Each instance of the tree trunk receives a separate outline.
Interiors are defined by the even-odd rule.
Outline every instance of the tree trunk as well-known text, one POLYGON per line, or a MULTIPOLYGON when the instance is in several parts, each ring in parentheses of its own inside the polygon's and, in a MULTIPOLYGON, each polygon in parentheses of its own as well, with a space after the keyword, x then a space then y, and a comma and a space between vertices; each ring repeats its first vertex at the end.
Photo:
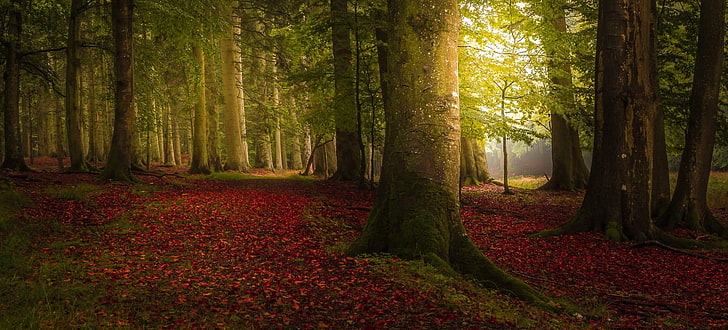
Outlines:
POLYGON ((549 234, 565 232, 593 231, 604 232, 607 238, 615 241, 632 240, 644 241, 656 238, 657 231, 651 220, 651 189, 653 146, 653 128, 656 110, 654 90, 652 85, 649 54, 650 46, 651 0, 626 0, 620 1, 600 0, 597 40, 594 156, 586 194, 581 207, 567 223, 556 229, 542 234, 549 234))
POLYGON ((548 64, 552 94, 555 98, 555 102, 551 106, 552 163, 553 167, 551 179, 539 189, 552 190, 574 190, 586 188, 588 176, 588 171, 582 155, 578 132, 566 117, 575 111, 571 65, 567 60, 560 59, 558 53, 551 44, 563 42, 561 36, 565 35, 567 31, 564 9, 560 8, 552 8, 551 10, 556 13, 556 17, 548 19, 557 37, 553 38, 552 34, 545 36, 547 53, 552 57, 548 64))
POLYGON ((30 171, 24 160, 21 147, 20 112, 19 106, 20 94, 20 60, 19 51, 21 43, 22 33, 22 4, 20 0, 12 0, 10 4, 10 9, 8 15, 7 28, 5 46, 6 51, 4 81, 5 86, 4 101, 4 127, 5 147, 4 158, 1 168, 8 169, 19 171, 30 171))
POLYGON ((657 43, 658 21, 657 4, 656 0, 652 0, 652 16, 650 32, 650 62, 651 66, 654 91, 657 105, 655 121, 652 190, 652 213, 653 217, 657 217, 663 214, 670 202, 670 173, 667 152, 664 117, 664 108, 661 103, 659 80, 658 45, 657 43))
POLYGON ((211 174, 209 163, 207 148, 208 139, 207 134, 207 124, 205 80, 205 61, 203 52, 201 46, 195 45, 193 48, 193 54, 198 63, 200 74, 200 81, 197 87, 197 101, 194 107, 193 152, 189 172, 193 174, 211 174))
POLYGON ((711 167, 711 161, 717 126, 717 116, 725 40, 725 12, 726 4, 724 0, 701 0, 698 44, 690 104, 686 141, 681 160, 675 192, 667 211, 660 224, 670 228, 680 225, 696 230, 728 237, 728 229, 715 219, 707 204, 706 194, 711 167))
POLYGON ((460 182, 461 186, 479 185, 484 182, 489 182, 491 179, 488 173, 487 166, 487 161, 484 150, 478 151, 482 146, 479 142, 471 138, 461 137, 460 141, 461 145, 460 182))
POLYGON ((213 61, 206 61, 206 66, 205 74, 207 75, 205 79, 205 91, 207 118, 208 127, 207 134, 208 140, 207 147, 209 168, 213 172, 219 172, 223 170, 222 158, 220 153, 221 149, 219 122, 219 112, 218 101, 220 98, 220 93, 218 81, 216 78, 215 65, 217 64, 213 61))
POLYGON ((361 154, 359 148, 359 137, 357 133, 356 120, 356 111, 354 81, 352 71, 352 55, 349 25, 347 21, 348 10, 347 6, 348 0, 331 0, 332 32, 332 40, 334 60, 334 82, 335 86, 334 105, 335 118, 337 169, 332 178, 338 180, 356 181, 360 179, 361 154))
POLYGON ((390 24, 389 63, 391 103, 385 110, 387 122, 383 171, 374 206, 361 235, 348 250, 350 256, 365 253, 389 253, 408 259, 422 259, 446 272, 458 271, 497 288, 538 304, 546 303, 547 299, 521 281, 506 274, 490 262, 477 248, 467 235, 461 221, 459 210, 459 174, 460 144, 459 103, 457 72, 458 59, 457 50, 459 18, 457 0, 393 0, 389 2, 390 24))
POLYGON ((125 181, 134 181, 131 171, 133 149, 134 128, 136 109, 134 105, 133 46, 133 0, 115 0, 111 2, 112 12, 112 23, 115 46, 114 65, 114 70, 116 82, 115 87, 114 130, 109 154, 106 166, 101 175, 102 179, 125 181))
POLYGON ((243 137, 241 131, 241 109, 243 105, 242 96, 242 83, 239 71, 240 54, 240 50, 235 40, 235 31, 239 30, 240 20, 233 17, 232 8, 228 8, 226 18, 233 23, 220 43, 222 64, 222 78, 224 98, 225 103, 224 112, 225 123, 224 124, 227 155, 224 169, 235 171, 249 171, 249 165, 244 163, 243 156, 243 137))
POLYGON ((81 105, 81 61, 80 57, 81 45, 81 15, 84 10, 85 0, 72 0, 68 26, 66 78, 66 126, 68 137, 69 154, 71 161, 69 170, 84 171, 88 170, 90 167, 86 160, 86 154, 84 150, 83 137, 83 111, 81 105))

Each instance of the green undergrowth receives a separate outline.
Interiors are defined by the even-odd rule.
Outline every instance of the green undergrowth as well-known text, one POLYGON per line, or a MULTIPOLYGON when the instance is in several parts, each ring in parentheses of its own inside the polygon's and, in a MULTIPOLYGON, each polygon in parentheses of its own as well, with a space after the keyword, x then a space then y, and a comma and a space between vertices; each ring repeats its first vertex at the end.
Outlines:
MULTIPOLYGON (((2 189, 0 193, 0 234, 3 238, 0 242, 0 307, 0 329, 77 328, 99 323, 93 321, 95 315, 87 311, 94 311, 101 293, 93 286, 84 281, 83 267, 72 255, 74 248, 84 243, 77 241, 55 241, 50 239, 58 234, 60 230, 67 230, 56 219, 46 219, 46 223, 33 223, 23 214, 22 207, 31 203, 26 197, 12 190, 2 189)), ((78 199, 93 191, 89 186, 78 190, 50 189, 51 194, 57 193, 59 198, 78 199)))
POLYGON ((89 196, 104 189, 104 188, 96 185, 90 184, 79 184, 72 186, 48 186, 44 192, 55 198, 70 200, 83 201, 87 200, 89 196))

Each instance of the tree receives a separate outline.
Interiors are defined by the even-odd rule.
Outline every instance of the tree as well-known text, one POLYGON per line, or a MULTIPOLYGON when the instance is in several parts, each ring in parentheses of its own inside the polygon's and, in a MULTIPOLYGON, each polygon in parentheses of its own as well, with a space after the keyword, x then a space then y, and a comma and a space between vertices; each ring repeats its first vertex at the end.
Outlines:
POLYGON ((336 141, 337 169, 332 178, 338 180, 360 180, 361 156, 359 146, 359 138, 356 127, 356 112, 354 78, 352 71, 352 55, 350 35, 350 30, 347 20, 348 11, 347 6, 348 0, 331 0, 332 32, 332 40, 334 60, 334 81, 335 85, 334 98, 335 123, 336 127, 336 141))
POLYGON ((2 168, 23 171, 30 171, 30 168, 26 165, 21 148, 20 125, 20 111, 19 107, 20 91, 20 74, 21 58, 19 52, 22 36, 22 24, 23 2, 20 0, 12 0, 8 11, 7 36, 5 43, 6 55, 5 61, 4 84, 5 89, 4 94, 4 127, 5 147, 2 168))
POLYGON ((599 4, 596 63, 594 157, 586 193, 581 207, 571 219, 558 228, 541 234, 588 231, 604 232, 606 237, 615 241, 630 240, 648 240, 657 238, 657 231, 651 220, 651 189, 653 146, 653 126, 656 109, 649 54, 650 48, 651 0, 623 0, 619 1, 601 0, 599 4))
POLYGON ((114 127, 110 150, 106 166, 101 175, 102 179, 125 181, 134 181, 131 171, 133 149, 134 127, 136 111, 134 104, 134 80, 133 39, 133 0, 113 0, 111 4, 112 14, 112 25, 115 48, 114 61, 115 88, 114 127))
POLYGON ((458 271, 527 300, 540 304, 546 303, 547 299, 521 281, 509 276, 494 265, 480 252, 465 232, 459 213, 459 180, 460 132, 458 82, 458 31, 460 19, 456 0, 391 0, 388 8, 390 21, 388 62, 390 101, 385 110, 387 122, 382 175, 374 206, 361 234, 348 250, 350 256, 365 253, 389 253, 408 259, 421 259, 445 271, 458 271))
POLYGON ((706 198, 708 181, 710 175, 712 154, 716 135, 718 105, 725 44, 725 12, 726 4, 724 0, 702 0, 700 4, 700 17, 697 52, 693 82, 689 103, 690 108, 686 141, 682 156, 674 195, 660 223, 669 228, 682 224, 688 228, 728 237, 728 229, 716 220, 708 207, 706 198))
POLYGON ((18 171, 31 171, 23 158, 23 152, 21 147, 20 128, 20 56, 19 51, 21 43, 23 27, 22 23, 23 3, 21 0, 11 0, 8 13, 7 40, 5 43, 5 73, 4 77, 5 87, 5 108, 3 121, 5 125, 5 150, 2 168, 10 169, 18 171))
POLYGON ((247 162, 247 157, 243 157, 243 142, 241 130, 241 116, 243 104, 242 91, 242 82, 240 74, 241 56, 239 47, 235 40, 236 31, 240 30, 240 21, 239 17, 234 17, 232 8, 226 8, 226 18, 230 23, 226 36, 222 38, 220 43, 222 63, 222 71, 224 102, 224 116, 225 142, 227 153, 227 158, 225 165, 225 170, 242 171, 248 171, 250 166, 247 162))
POLYGON ((483 142, 474 139, 462 136, 460 142, 461 142, 460 175, 460 184, 463 186, 474 185, 478 185, 492 180, 488 172, 488 165, 483 142))
POLYGON ((206 108, 205 67, 205 59, 202 47, 198 45, 193 45, 193 53, 199 67, 199 81, 196 87, 196 102, 194 106, 194 120, 193 143, 193 150, 191 164, 189 172, 195 174, 207 174, 211 173, 207 148, 208 138, 208 128, 206 108))
POLYGON ((68 21, 68 35, 66 52, 67 56, 66 69, 66 125, 70 160, 71 158, 70 170, 83 171, 89 170, 90 166, 86 160, 86 154, 84 150, 82 117, 83 113, 81 105, 82 74, 81 73, 81 22, 82 14, 86 9, 87 1, 83 0, 72 0, 70 13, 68 21))
POLYGON ((579 133, 567 116, 575 111, 571 66, 568 59, 564 59, 564 55, 559 53, 557 49, 563 46, 563 36, 567 33, 566 16, 563 7, 547 1, 544 6, 548 11, 545 19, 550 32, 542 34, 545 51, 551 58, 548 64, 553 99, 550 105, 551 122, 552 160, 553 169, 551 179, 539 189, 554 190, 572 190, 581 189, 586 187, 589 172, 582 155, 579 133))

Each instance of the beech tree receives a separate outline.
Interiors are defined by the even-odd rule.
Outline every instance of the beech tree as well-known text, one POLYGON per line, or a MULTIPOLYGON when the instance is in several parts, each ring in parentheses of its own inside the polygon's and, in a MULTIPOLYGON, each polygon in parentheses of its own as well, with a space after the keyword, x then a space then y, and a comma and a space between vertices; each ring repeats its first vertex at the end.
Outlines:
POLYGON ((569 221, 558 228, 541 234, 567 233, 585 231, 604 232, 606 237, 615 241, 632 240, 648 240, 657 238, 658 232, 651 219, 651 189, 653 146, 653 127, 656 111, 655 99, 649 53, 650 49, 651 0, 600 0, 599 5, 596 62, 594 155, 586 193, 581 207, 569 221))
POLYGON ((564 54, 560 54, 557 50, 563 46, 563 37, 567 34, 566 14, 562 3, 554 3, 547 1, 542 5, 546 28, 550 29, 547 33, 543 33, 544 47, 549 56, 548 69, 551 82, 551 94, 554 99, 549 103, 550 113, 552 152, 552 175, 549 181, 540 188, 550 190, 571 190, 582 189, 586 187, 589 172, 583 159, 580 140, 578 131, 569 117, 575 110, 572 75, 570 62, 564 54))
POLYGON ((356 127, 356 112, 354 78, 352 67, 353 60, 351 47, 350 30, 347 20, 348 13, 347 0, 331 0, 332 32, 332 39, 334 62, 334 81, 335 85, 334 96, 334 109, 335 113, 337 169, 332 179, 343 180, 359 180, 361 172, 361 154, 359 148, 359 138, 356 127))
POLYGON ((539 304, 548 304, 548 299, 519 280, 510 276, 498 268, 483 255, 466 234, 459 212, 460 113, 458 87, 458 35, 460 19, 456 0, 391 0, 389 4, 389 43, 388 62, 390 101, 385 110, 387 122, 382 175, 374 206, 361 234, 348 250, 350 256, 365 253, 390 253, 408 259, 421 259, 446 271, 457 271, 529 301, 539 304))
POLYGON ((84 0, 72 0, 70 12, 68 20, 68 30, 66 54, 66 97, 65 101, 66 109, 66 125, 70 160, 71 158, 70 170, 83 171, 89 170, 90 166, 86 160, 86 154, 84 150, 83 135, 83 115, 81 95, 82 84, 81 63, 81 23, 82 15, 88 6, 88 2, 84 0))
POLYGON ((114 98, 115 102, 114 111, 115 116, 113 134, 109 154, 106 165, 101 175, 102 179, 125 181, 134 181, 131 171, 133 152, 134 128, 136 112, 134 101, 133 18, 133 0, 113 0, 111 4, 112 14, 112 27, 115 47, 114 62, 115 90, 114 98))
POLYGON ((222 63, 222 78, 224 98, 224 117, 225 141, 227 152, 227 158, 225 164, 225 170, 244 171, 248 171, 250 167, 247 156, 244 157, 243 152, 247 152, 247 148, 243 149, 243 139, 241 131, 242 127, 240 123, 244 122, 240 115, 244 113, 243 107, 242 80, 240 67, 241 63, 240 47, 236 42, 235 34, 240 31, 240 17, 236 17, 233 13, 233 8, 230 6, 225 9, 226 18, 230 24, 226 32, 227 35, 221 39, 220 44, 222 63))
POLYGON ((205 59, 203 49, 199 44, 192 47, 193 55, 197 62, 199 71, 199 81, 196 86, 196 101, 194 107, 193 149, 189 172, 195 174, 207 174, 211 173, 209 162, 208 151, 207 147, 208 141, 208 128, 206 102, 205 73, 205 59))
POLYGON ((702 0, 700 4, 700 17, 697 52, 693 82, 689 103, 688 127, 685 146, 682 156, 674 195, 660 223, 669 228, 682 225, 692 229, 728 237, 728 229, 715 218, 708 207, 706 197, 711 167, 711 160, 716 134, 718 105, 725 44, 725 12, 726 4, 724 0, 702 0))

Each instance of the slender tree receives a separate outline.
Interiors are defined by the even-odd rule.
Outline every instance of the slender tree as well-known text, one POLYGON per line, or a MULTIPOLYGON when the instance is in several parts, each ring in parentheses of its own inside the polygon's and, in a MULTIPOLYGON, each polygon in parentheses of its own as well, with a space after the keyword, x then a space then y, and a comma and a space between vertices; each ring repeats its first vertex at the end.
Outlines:
POLYGON ((596 77, 594 156, 586 194, 581 207, 569 221, 557 229, 542 234, 549 234, 567 232, 591 231, 604 232, 607 238, 618 241, 627 240, 647 240, 657 238, 657 231, 651 220, 651 189, 653 146, 653 129, 656 107, 649 53, 650 49, 651 0, 601 0, 599 4, 596 63, 595 67, 596 77))
POLYGON ((131 171, 133 149, 134 127, 136 112, 134 104, 134 80, 133 69, 134 65, 133 54, 133 0, 113 0, 111 4, 112 14, 112 25, 115 49, 114 60, 115 90, 114 125, 112 141, 106 166, 101 175, 102 179, 125 181, 134 181, 131 171))
POLYGON ((715 219, 707 204, 706 194, 711 167, 712 154, 716 135, 718 104, 725 43, 725 14, 726 2, 722 0, 701 0, 700 5, 700 17, 697 52, 693 82, 689 105, 688 127, 685 147, 682 155, 675 192, 667 210, 662 219, 661 224, 669 228, 682 225, 692 229, 728 237, 728 229, 715 219))
POLYGON ((362 233, 347 251, 352 255, 364 253, 389 253, 410 259, 421 259, 445 271, 458 271, 527 300, 540 304, 547 304, 547 299, 521 281, 509 276, 494 265, 481 253, 467 235, 460 218, 459 191, 460 129, 457 67, 458 63, 457 45, 460 19, 456 0, 391 0, 389 4, 389 70, 390 102, 385 111, 387 122, 382 176, 374 205, 362 233))
POLYGON ((1 168, 23 171, 30 171, 24 160, 21 146, 20 111, 19 107, 20 91, 20 68, 21 60, 19 52, 22 36, 22 23, 23 1, 19 0, 12 0, 8 11, 7 34, 5 45, 6 53, 4 79, 4 131, 5 143, 4 158, 1 168))

